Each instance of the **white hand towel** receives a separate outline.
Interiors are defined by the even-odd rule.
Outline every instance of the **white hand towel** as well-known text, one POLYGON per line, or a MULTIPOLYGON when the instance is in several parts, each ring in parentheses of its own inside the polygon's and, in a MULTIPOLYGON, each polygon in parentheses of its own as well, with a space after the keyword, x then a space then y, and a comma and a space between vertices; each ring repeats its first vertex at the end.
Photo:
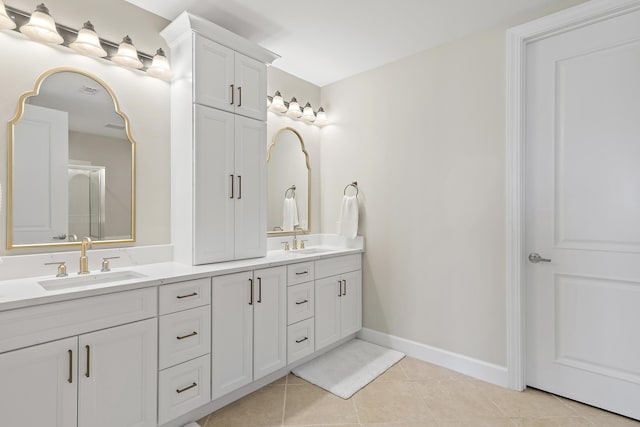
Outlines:
POLYGON ((283 231, 293 231, 295 227, 299 225, 298 212, 296 200, 295 198, 285 198, 283 208, 283 231))
POLYGON ((338 234, 352 239, 356 237, 358 229, 359 209, 357 196, 344 195, 341 205, 340 217, 339 221, 340 221, 338 234))

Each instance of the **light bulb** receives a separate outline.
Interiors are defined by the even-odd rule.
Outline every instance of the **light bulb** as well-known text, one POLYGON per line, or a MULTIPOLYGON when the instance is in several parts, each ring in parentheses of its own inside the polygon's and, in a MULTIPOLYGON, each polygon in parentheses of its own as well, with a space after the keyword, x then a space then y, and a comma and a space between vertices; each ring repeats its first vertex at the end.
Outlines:
POLYGON ((153 77, 164 80, 170 80, 173 74, 170 67, 168 60, 162 48, 157 50, 156 54, 153 58, 151 66, 148 69, 146 73, 153 77))
POLYGON ((0 29, 13 29, 17 26, 16 25, 12 18, 7 14, 6 9, 4 3, 0 0, 0 29))
POLYGON ((51 16, 47 7, 42 2, 32 14, 28 23, 19 28, 21 32, 31 39, 36 41, 55 44, 60 44, 63 42, 63 38, 57 31, 55 22, 51 16))
POLYGON ((99 38, 92 23, 88 20, 80 30, 75 41, 69 44, 70 48, 80 53, 93 57, 103 57, 107 56, 107 52, 102 47, 100 43, 99 38))
POLYGON ((132 68, 139 69, 143 67, 143 63, 139 60, 136 48, 134 46, 130 37, 127 34, 123 39, 119 46, 116 54, 110 59, 115 63, 123 66, 132 68))
POLYGON ((299 118, 303 115, 298 102, 294 96, 289 103, 287 114, 288 115, 295 118, 299 118))

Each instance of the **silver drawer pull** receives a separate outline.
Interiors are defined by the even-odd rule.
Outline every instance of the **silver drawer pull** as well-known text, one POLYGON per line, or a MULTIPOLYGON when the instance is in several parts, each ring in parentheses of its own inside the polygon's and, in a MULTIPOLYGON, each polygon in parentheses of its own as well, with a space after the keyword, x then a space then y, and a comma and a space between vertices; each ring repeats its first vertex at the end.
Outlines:
POLYGON ((301 343, 309 339, 307 338, 309 337, 305 337, 299 340, 296 340, 296 343, 301 343))
POLYGON ((198 294, 197 292, 193 292, 193 293, 185 295, 179 295, 175 297, 178 299, 188 298, 190 297, 197 296, 198 294))
POLYGON ((191 333, 183 336, 177 336, 176 338, 179 340, 185 339, 190 337, 198 335, 199 334, 195 331, 191 333))
POLYGON ((308 274, 308 271, 304 271, 302 272, 297 272, 294 274, 299 275, 303 275, 308 274))
POLYGON ((179 394, 184 392, 197 386, 197 383, 193 382, 192 384, 188 386, 181 389, 176 389, 176 393, 178 393, 179 394))
POLYGON ((294 303, 297 305, 299 305, 303 304, 308 303, 308 301, 306 298, 305 300, 298 302, 294 303))

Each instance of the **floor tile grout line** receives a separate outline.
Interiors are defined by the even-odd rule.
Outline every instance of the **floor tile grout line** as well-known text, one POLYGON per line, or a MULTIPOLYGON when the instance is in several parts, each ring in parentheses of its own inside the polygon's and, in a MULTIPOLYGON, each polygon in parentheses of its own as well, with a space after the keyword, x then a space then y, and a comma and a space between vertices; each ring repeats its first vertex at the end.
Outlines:
POLYGON ((284 426, 285 420, 286 408, 288 381, 290 373, 286 373, 288 374, 285 377, 284 397, 283 400, 282 412, 281 425, 284 426))

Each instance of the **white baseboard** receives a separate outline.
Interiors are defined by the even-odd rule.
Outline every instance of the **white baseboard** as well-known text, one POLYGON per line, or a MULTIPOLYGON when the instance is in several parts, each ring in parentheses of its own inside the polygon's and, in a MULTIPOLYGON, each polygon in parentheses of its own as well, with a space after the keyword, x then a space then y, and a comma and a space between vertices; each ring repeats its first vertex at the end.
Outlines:
POLYGON ((508 387, 508 376, 506 367, 493 364, 410 340, 377 331, 370 329, 364 328, 358 333, 358 338, 382 346, 395 350, 400 351, 411 357, 424 361, 491 383, 504 387, 508 387))

